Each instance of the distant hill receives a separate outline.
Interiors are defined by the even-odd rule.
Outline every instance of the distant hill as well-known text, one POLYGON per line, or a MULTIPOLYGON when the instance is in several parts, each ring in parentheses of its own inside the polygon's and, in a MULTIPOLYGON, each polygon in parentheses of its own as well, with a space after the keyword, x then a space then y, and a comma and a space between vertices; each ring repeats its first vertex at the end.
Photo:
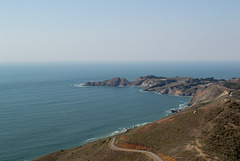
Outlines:
POLYGON ((95 82, 88 82, 83 85, 86 86, 127 86, 142 87, 144 91, 155 91, 162 94, 175 94, 185 96, 191 96, 195 95, 198 91, 203 89, 207 86, 213 83, 217 83, 219 84, 227 81, 223 80, 223 79, 219 80, 212 78, 204 78, 197 79, 199 78, 181 77, 158 77, 153 75, 149 75, 147 76, 143 76, 138 78, 134 81, 130 82, 125 78, 115 78, 108 80, 101 81, 95 82))
MULTIPOLYGON (((123 148, 147 150, 157 154, 163 161, 186 161, 221 160, 236 161, 240 160, 240 102, 239 79, 235 78, 230 80, 217 80, 213 78, 200 79, 196 79, 185 77, 177 77, 171 78, 151 76, 139 77, 136 81, 130 82, 122 78, 105 81, 102 85, 115 86, 121 85, 142 87, 147 91, 154 91, 162 93, 171 94, 188 95, 193 96, 189 103, 189 107, 177 113, 159 120, 140 127, 136 127, 124 133, 117 135, 115 145, 123 148), (114 84, 110 81, 119 82, 114 84)), ((36 159, 34 161, 51 161, 56 160, 60 161, 73 160, 85 161, 89 160, 94 161, 135 161, 153 160, 146 155, 140 153, 116 151, 112 150, 107 146, 112 137, 108 137, 79 147, 58 151, 36 159)), ((87 83, 84 85, 97 85, 102 83, 87 83)))

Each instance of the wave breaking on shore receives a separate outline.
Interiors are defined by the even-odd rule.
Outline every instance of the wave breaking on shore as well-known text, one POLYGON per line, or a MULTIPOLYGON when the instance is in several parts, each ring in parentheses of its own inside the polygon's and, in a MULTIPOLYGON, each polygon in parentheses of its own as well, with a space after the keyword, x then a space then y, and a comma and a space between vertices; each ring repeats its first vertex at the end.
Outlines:
POLYGON ((83 87, 88 87, 90 86, 85 86, 84 83, 79 83, 81 84, 73 84, 70 86, 82 88, 83 87))
POLYGON ((167 116, 171 114, 175 113, 187 107, 188 107, 188 102, 185 102, 181 104, 180 103, 178 107, 172 108, 168 110, 164 111, 166 112, 166 116, 167 116))
POLYGON ((145 123, 140 123, 132 126, 130 127, 125 127, 121 128, 123 127, 118 128, 118 130, 112 132, 107 134, 107 135, 96 137, 90 138, 84 141, 86 143, 91 142, 104 138, 116 135, 122 133, 123 133, 133 128, 143 126, 151 122, 143 122, 145 123))

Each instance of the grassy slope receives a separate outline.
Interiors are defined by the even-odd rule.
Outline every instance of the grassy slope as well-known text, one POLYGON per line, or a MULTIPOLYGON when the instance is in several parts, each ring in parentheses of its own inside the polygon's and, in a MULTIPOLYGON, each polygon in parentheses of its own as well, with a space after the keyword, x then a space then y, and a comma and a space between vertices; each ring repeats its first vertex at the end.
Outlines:
MULTIPOLYGON (((117 145, 119 146, 133 148, 147 149, 161 156, 170 156, 180 161, 195 160, 226 160, 233 161, 240 160, 240 102, 225 100, 220 102, 215 102, 208 104, 207 103, 194 106, 182 112, 165 118, 142 127, 135 128, 118 136, 117 145)), ((48 161, 57 160, 85 160, 83 161, 92 160, 102 160, 106 161, 111 160, 121 160, 125 161, 129 160, 152 160, 143 154, 114 151, 108 148, 109 137, 95 142, 89 143, 83 146, 56 152, 35 160, 43 161, 50 160, 48 161)))
POLYGON ((182 161, 191 160, 224 160, 233 161, 240 160, 240 104, 233 101, 226 100, 221 102, 214 102, 205 106, 197 105, 183 112, 168 117, 139 128, 134 129, 130 132, 120 135, 125 139, 118 141, 118 146, 121 146, 127 143, 130 144, 134 144, 148 147, 153 152, 157 154, 163 153, 166 155, 173 157, 177 160, 184 160, 182 161))
POLYGON ((149 157, 143 154, 139 153, 122 152, 118 151, 114 151, 108 148, 108 144, 111 138, 107 138, 92 142, 85 145, 70 149, 62 150, 40 157, 34 160, 35 161, 86 161, 135 161, 154 161, 151 159, 149 159, 149 157))

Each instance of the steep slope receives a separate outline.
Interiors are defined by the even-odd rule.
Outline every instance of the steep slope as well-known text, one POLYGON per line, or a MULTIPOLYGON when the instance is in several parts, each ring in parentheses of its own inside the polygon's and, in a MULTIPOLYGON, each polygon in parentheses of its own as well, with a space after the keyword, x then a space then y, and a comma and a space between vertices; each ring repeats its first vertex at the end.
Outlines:
POLYGON ((206 160, 229 160, 235 161, 240 159, 240 129, 239 125, 240 115, 240 106, 239 102, 235 102, 228 100, 227 101, 211 103, 205 106, 200 105, 199 107, 195 106, 183 112, 173 115, 139 128, 134 129, 127 133, 121 134, 120 138, 125 138, 118 141, 118 147, 126 147, 133 148, 137 146, 145 147, 161 157, 161 155, 170 156, 180 161, 206 160))
POLYGON ((221 96, 226 96, 230 95, 231 90, 219 84, 214 84, 210 83, 206 85, 202 88, 197 89, 199 90, 190 101, 189 104, 189 105, 193 105, 198 103, 202 103, 206 102, 213 101, 220 98, 221 100, 221 96))

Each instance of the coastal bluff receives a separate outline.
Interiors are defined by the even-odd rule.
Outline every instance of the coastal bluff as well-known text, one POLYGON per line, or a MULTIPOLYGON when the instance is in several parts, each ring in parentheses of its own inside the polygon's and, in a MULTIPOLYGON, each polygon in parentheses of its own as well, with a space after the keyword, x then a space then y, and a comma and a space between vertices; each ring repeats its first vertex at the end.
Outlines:
POLYGON ((191 96, 193 97, 190 101, 188 105, 192 105, 196 103, 206 102, 221 95, 229 95, 232 91, 225 85, 231 86, 235 85, 240 79, 233 79, 228 81, 223 79, 214 79, 213 77, 209 78, 202 78, 180 77, 160 77, 152 75, 148 75, 146 76, 142 76, 138 78, 134 81, 129 81, 125 78, 120 78, 118 77, 107 80, 94 82, 93 81, 85 83, 83 86, 124 86, 141 87, 143 91, 151 91, 156 92, 162 94, 166 94, 184 96, 191 96))

